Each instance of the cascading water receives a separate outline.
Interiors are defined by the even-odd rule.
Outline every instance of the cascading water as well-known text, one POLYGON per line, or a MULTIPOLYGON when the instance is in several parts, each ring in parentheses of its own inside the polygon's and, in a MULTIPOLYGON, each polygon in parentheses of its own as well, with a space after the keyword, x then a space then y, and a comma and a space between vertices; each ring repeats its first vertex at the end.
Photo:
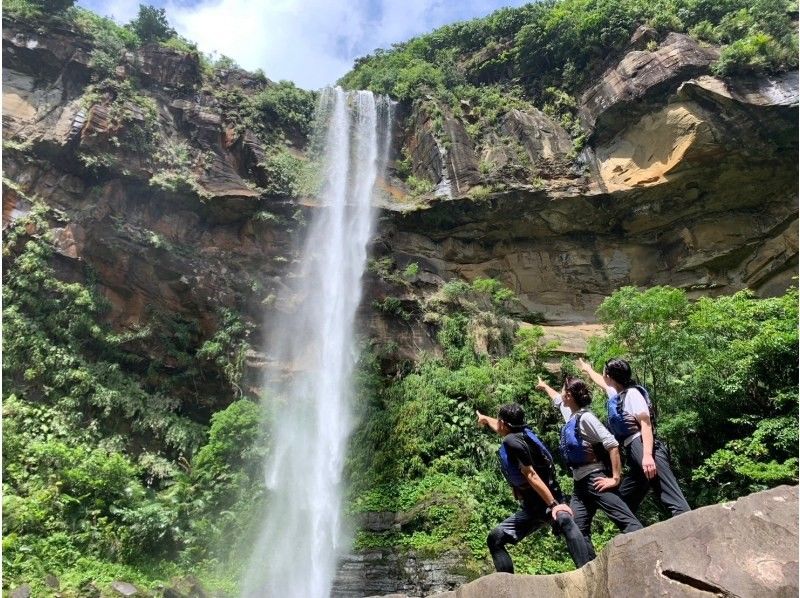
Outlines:
POLYGON ((364 91, 347 92, 337 88, 323 91, 318 111, 317 128, 326 127, 324 152, 325 180, 320 197, 321 206, 311 222, 292 292, 300 304, 277 325, 267 351, 292 372, 283 379, 267 382, 268 399, 277 402, 272 436, 273 446, 266 465, 266 482, 269 493, 269 505, 243 586, 243 598, 324 598, 329 595, 338 558, 347 547, 341 517, 341 477, 347 442, 352 425, 350 380, 357 356, 353 338, 355 314, 361 298, 361 278, 366 262, 366 246, 374 224, 373 196, 376 179, 385 166, 389 150, 392 115, 391 101, 364 91))

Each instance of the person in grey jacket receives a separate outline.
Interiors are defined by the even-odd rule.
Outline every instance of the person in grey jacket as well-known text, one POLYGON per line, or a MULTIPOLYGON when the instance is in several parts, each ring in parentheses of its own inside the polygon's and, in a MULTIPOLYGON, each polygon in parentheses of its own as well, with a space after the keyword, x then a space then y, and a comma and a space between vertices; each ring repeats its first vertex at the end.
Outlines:
POLYGON ((561 453, 571 470, 574 481, 574 490, 570 503, 576 523, 587 542, 591 559, 595 558, 596 554, 591 539, 591 524, 598 507, 606 514, 622 533, 628 533, 642 529, 642 525, 616 490, 621 481, 621 460, 618 442, 597 417, 587 408, 592 398, 587 386, 581 379, 567 377, 561 394, 556 391, 539 378, 536 388, 545 391, 560 411, 565 421, 561 431, 561 453), (611 472, 607 471, 599 453, 602 447, 610 457, 611 472))
POLYGON ((655 497, 673 517, 688 512, 690 507, 673 472, 668 448, 655 436, 653 416, 651 405, 646 389, 634 382, 629 363, 623 359, 615 358, 607 361, 602 374, 595 371, 590 364, 582 359, 578 361, 579 366, 593 382, 605 390, 609 398, 607 405, 609 426, 624 448, 630 473, 620 488, 620 495, 633 512, 637 512, 648 491, 652 488, 655 497))

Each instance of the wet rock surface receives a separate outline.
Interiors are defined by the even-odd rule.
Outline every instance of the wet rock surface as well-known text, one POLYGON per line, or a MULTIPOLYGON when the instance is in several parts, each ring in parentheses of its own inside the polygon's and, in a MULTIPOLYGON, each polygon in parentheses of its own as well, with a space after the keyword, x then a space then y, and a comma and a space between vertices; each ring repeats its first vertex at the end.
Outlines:
POLYGON ((331 598, 357 598, 398 593, 402 595, 422 596, 447 590, 460 586, 467 581, 466 577, 455 572, 463 560, 455 554, 434 558, 424 558, 413 552, 402 553, 385 550, 378 551, 368 551, 347 557, 340 565, 331 594, 331 598))

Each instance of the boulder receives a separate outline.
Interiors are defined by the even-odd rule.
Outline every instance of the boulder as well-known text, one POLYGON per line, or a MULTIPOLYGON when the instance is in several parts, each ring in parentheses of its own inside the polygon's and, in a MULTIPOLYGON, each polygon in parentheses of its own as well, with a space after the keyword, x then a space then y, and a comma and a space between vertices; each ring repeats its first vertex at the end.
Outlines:
POLYGON ((52 589, 57 590, 60 588, 60 581, 58 577, 50 573, 45 576, 44 580, 45 584, 52 589))
POLYGON ((112 591, 117 595, 123 596, 124 598, 139 596, 141 594, 138 588, 134 585, 127 582, 117 580, 117 581, 112 582, 111 587, 112 591))
POLYGON ((637 116, 642 114, 650 108, 645 100, 655 97, 663 98, 676 88, 683 80, 706 73, 710 64, 719 57, 717 49, 701 46, 696 40, 686 35, 671 32, 655 51, 639 50, 631 51, 615 66, 606 71, 599 82, 584 93, 580 102, 579 117, 584 128, 592 132, 592 138, 598 140, 608 138, 637 116))
POLYGON ((633 533, 618 536, 606 546, 597 559, 578 570, 563 574, 536 576, 496 573, 467 584, 454 591, 438 594, 439 598, 520 598, 524 596, 545 596, 549 598, 609 598, 623 596, 651 597, 662 596, 701 598, 709 596, 793 598, 798 595, 798 487, 783 486, 745 497, 734 502, 704 507, 633 533))
POLYGON ((10 598, 30 598, 32 594, 30 585, 24 584, 19 586, 12 590, 9 594, 10 598))
POLYGON ((165 588, 163 592, 163 598, 209 598, 210 594, 205 589, 196 577, 191 575, 181 578, 173 579, 169 587, 165 588))

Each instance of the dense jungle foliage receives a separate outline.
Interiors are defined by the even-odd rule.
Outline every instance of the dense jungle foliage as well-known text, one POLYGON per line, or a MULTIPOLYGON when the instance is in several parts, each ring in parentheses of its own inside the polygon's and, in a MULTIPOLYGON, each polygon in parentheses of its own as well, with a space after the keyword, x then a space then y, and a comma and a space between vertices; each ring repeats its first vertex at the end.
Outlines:
POLYGON ((686 32, 704 42, 722 45, 722 53, 714 69, 718 75, 752 72, 777 72, 797 66, 797 2, 784 0, 662 0, 653 2, 642 0, 545 0, 520 7, 502 9, 487 17, 446 26, 427 34, 357 60, 354 69, 339 81, 348 88, 369 89, 403 99, 416 99, 432 94, 453 100, 469 94, 471 88, 488 85, 519 86, 534 100, 545 99, 548 88, 554 88, 571 95, 579 92, 608 66, 608 60, 618 57, 639 25, 647 24, 660 33, 686 32))
MULTIPOLYGON (((535 391, 536 376, 541 374, 557 387, 561 383, 544 369, 543 362, 553 348, 541 343, 541 329, 530 325, 516 330, 502 326, 502 306, 462 283, 449 283, 425 320, 436 322, 443 355, 425 357, 398 381, 383 379, 372 361, 364 371, 363 423, 354 436, 351 468, 354 511, 400 511, 405 523, 398 532, 363 533, 356 539, 359 546, 402 546, 436 554, 455 549, 463 554, 467 574, 490 572, 484 540, 489 530, 516 509, 497 464, 498 437, 475 426, 475 409, 495 416, 501 403, 521 402, 533 426, 553 449, 557 447, 560 416, 543 393, 535 391), (487 352, 486 333, 497 340, 487 352)), ((693 508, 719 502, 784 483, 797 484, 798 458, 798 294, 794 288, 778 299, 757 299, 745 290, 729 297, 689 301, 682 290, 660 286, 642 292, 627 286, 603 302, 597 313, 609 333, 592 341, 587 355, 598 371, 609 356, 628 356, 638 379, 650 389, 658 411, 657 433, 669 446, 679 480, 693 508)), ((520 572, 549 573, 573 568, 563 543, 542 530, 513 549, 513 556, 520 572)), ((601 547, 616 531, 601 513, 596 517, 595 544, 601 547)), ((666 516, 648 498, 639 515, 650 524, 666 516)), ((598 389, 592 409, 604 420, 605 396, 598 389)), ((574 362, 564 359, 561 369, 577 373, 574 362)), ((562 486, 567 490, 572 486, 563 469, 562 486)))
POLYGON ((102 318, 109 308, 105 299, 95 289, 89 269, 76 281, 57 276, 58 257, 53 251, 50 230, 59 215, 37 204, 31 215, 5 231, 3 249, 3 588, 24 582, 31 583, 35 595, 47 595, 43 581, 48 573, 59 575, 65 596, 93 595, 92 589, 119 578, 146 585, 195 570, 220 586, 231 585, 217 567, 217 559, 232 549, 230 538, 242 539, 264 492, 257 483, 265 445, 261 410, 254 401, 236 398, 248 332, 234 312, 220 312, 218 332, 203 342, 196 323, 173 314, 150 312, 146 326, 127 333, 114 333, 102 318))

